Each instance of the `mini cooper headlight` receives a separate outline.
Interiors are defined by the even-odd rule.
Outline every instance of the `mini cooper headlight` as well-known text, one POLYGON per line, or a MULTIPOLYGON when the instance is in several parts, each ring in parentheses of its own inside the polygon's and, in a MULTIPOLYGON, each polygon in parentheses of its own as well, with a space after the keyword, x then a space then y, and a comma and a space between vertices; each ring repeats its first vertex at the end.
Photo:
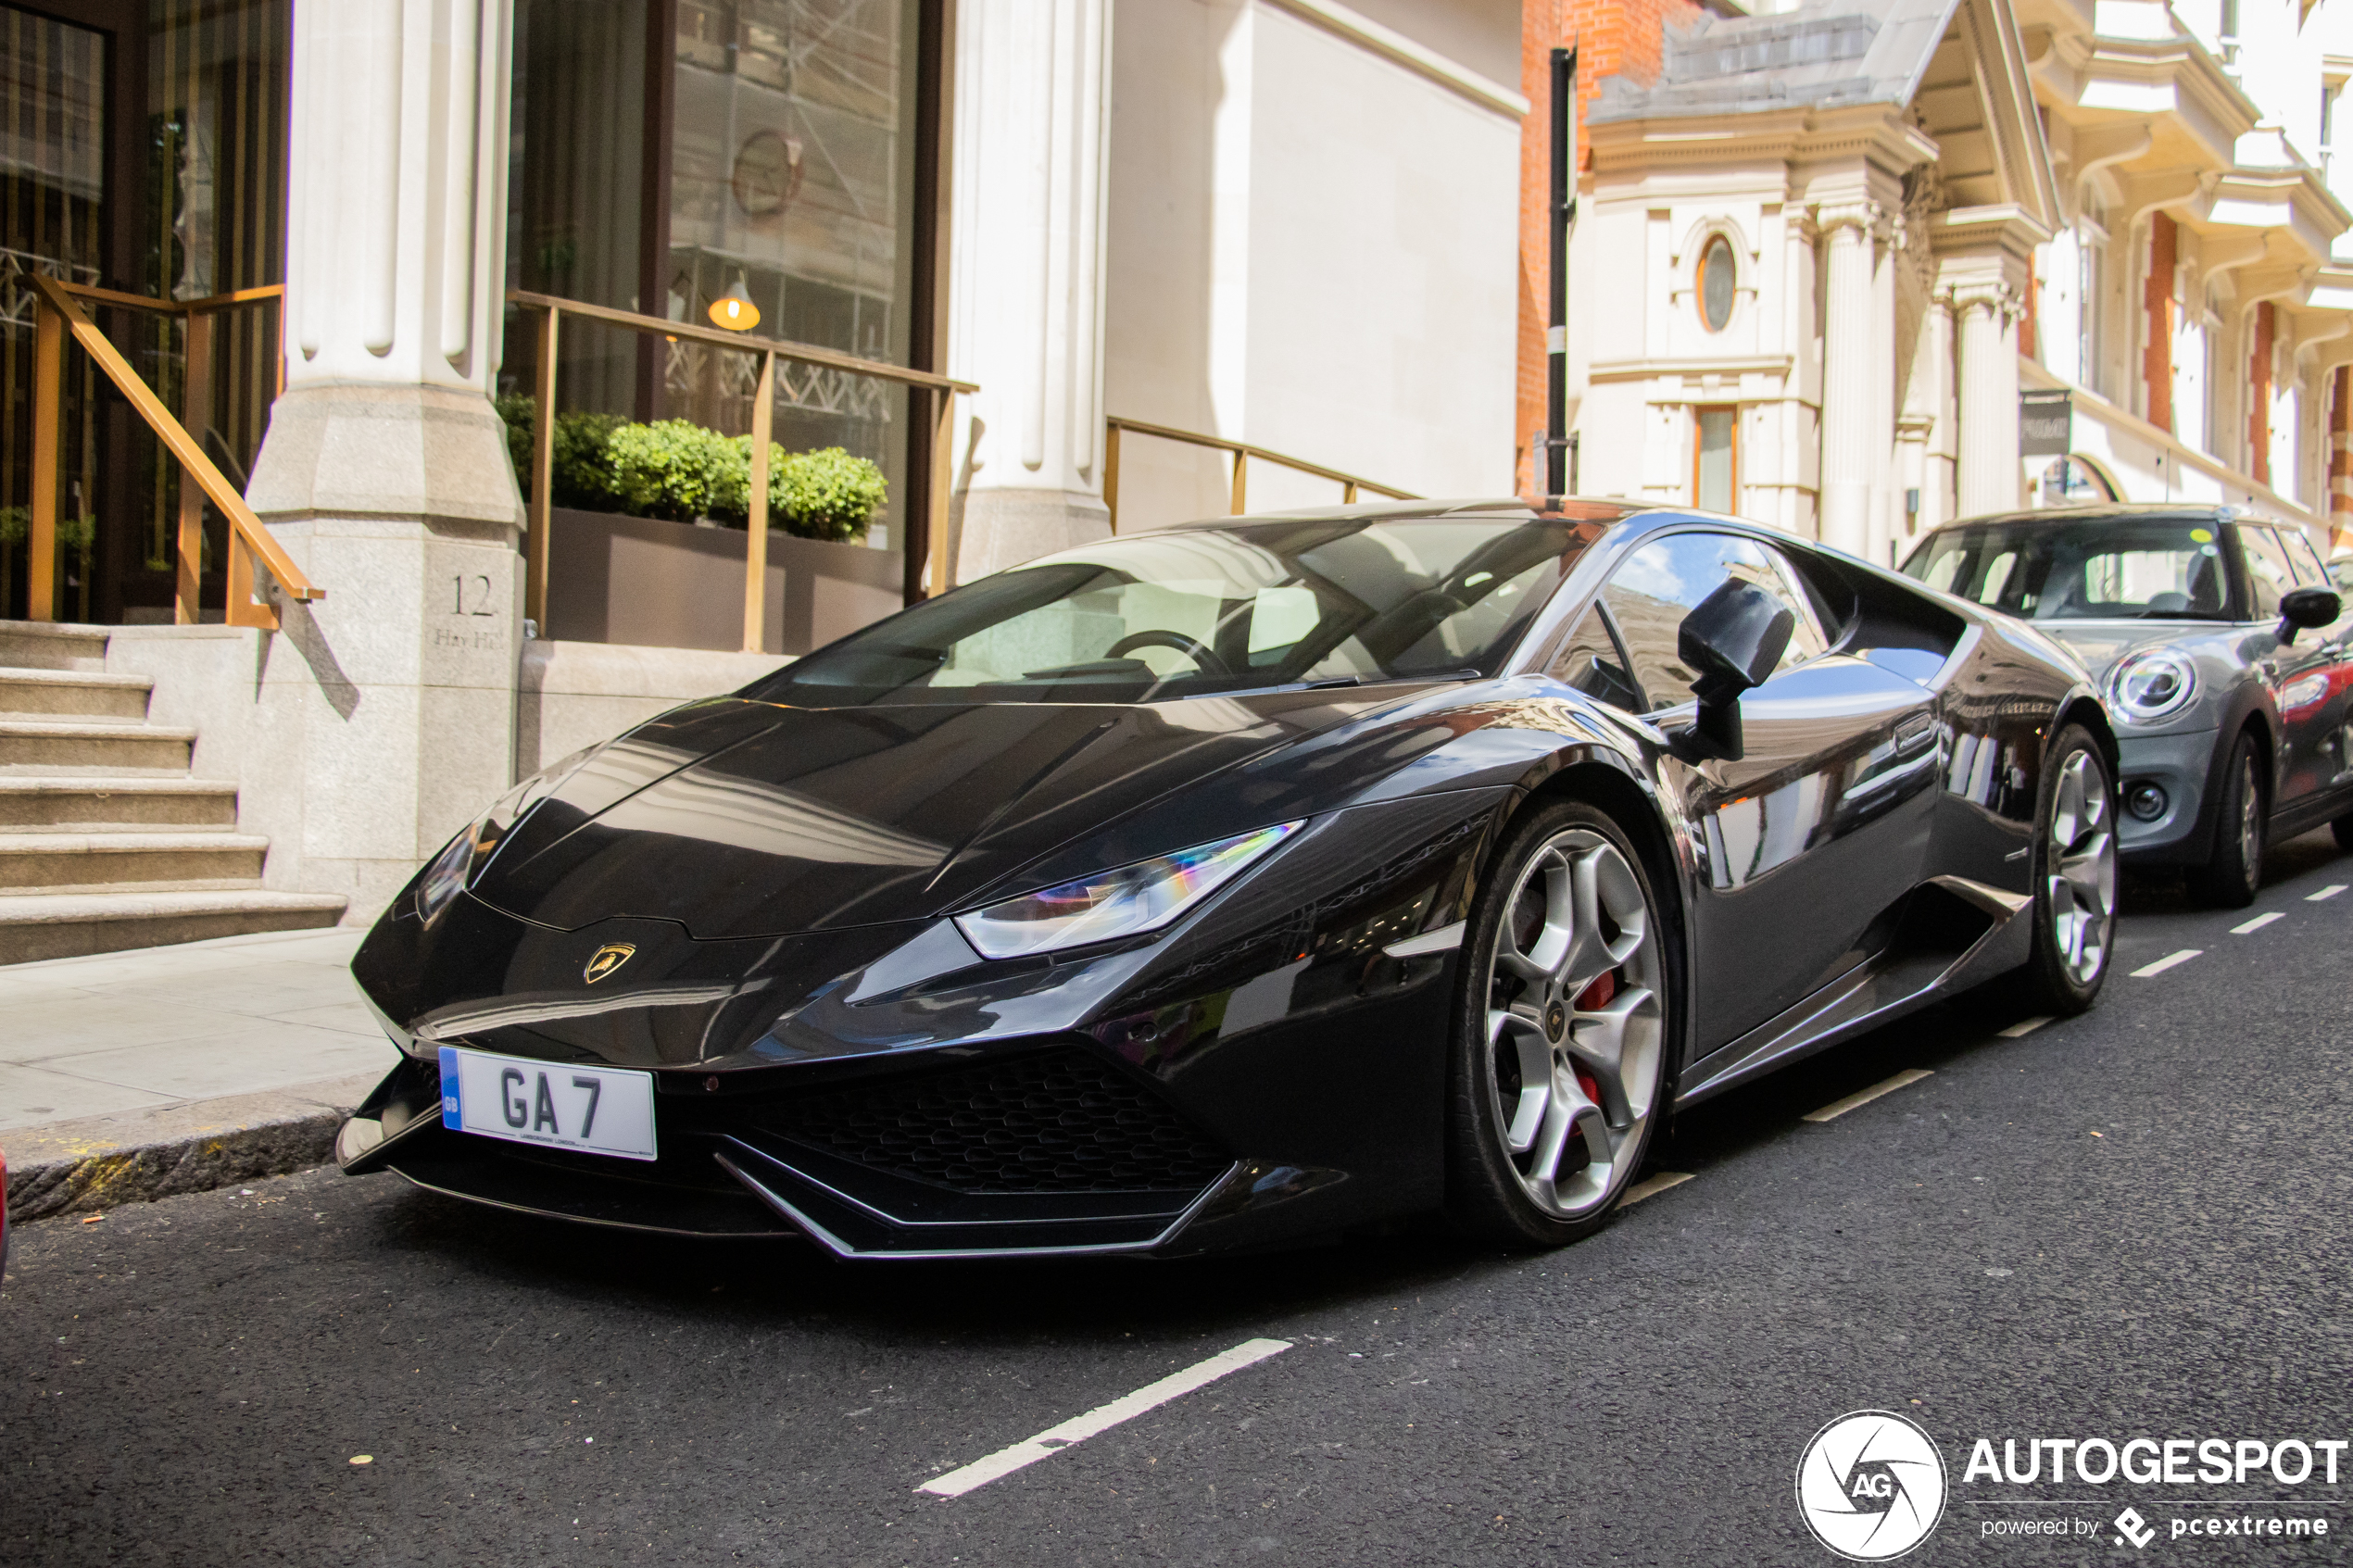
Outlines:
POLYGON ((2170 651, 2155 650, 2133 654, 2118 663, 2108 681, 2110 701, 2133 722, 2149 722, 2166 719, 2184 709, 2196 695, 2197 684, 2194 662, 2183 656, 2170 651))
POLYGON ((419 880, 416 898, 419 914, 430 923, 470 884, 509 831, 601 747, 601 743, 581 749, 516 784, 436 855, 419 880))
POLYGON ((957 916, 955 923, 978 952, 989 959, 1013 958, 1131 936, 1163 927, 1202 900, 1302 827, 1304 822, 1292 822, 1114 869, 957 916))

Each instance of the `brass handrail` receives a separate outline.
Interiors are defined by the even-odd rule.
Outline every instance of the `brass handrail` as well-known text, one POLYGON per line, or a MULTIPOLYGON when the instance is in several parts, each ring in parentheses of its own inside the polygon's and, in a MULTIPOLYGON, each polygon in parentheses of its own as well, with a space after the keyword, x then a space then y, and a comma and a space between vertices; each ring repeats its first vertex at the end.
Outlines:
POLYGON ((1247 464, 1252 458, 1343 485, 1343 504, 1355 504, 1361 490, 1397 500, 1416 500, 1423 497, 1354 475, 1246 443, 1115 416, 1106 418, 1104 492, 1112 530, 1115 534, 1117 522, 1121 434, 1125 432, 1218 450, 1233 455, 1228 516, 1245 511, 1247 464))
MULTIPOLYGON (((273 604, 254 598, 253 558, 258 556, 284 596, 306 603, 324 599, 325 591, 311 584, 187 430, 77 303, 77 297, 162 314, 188 314, 187 397, 196 424, 208 422, 200 408, 209 389, 210 313, 283 295, 283 285, 269 285, 192 301, 170 301, 32 275, 27 279, 38 295, 33 422, 33 449, 28 557, 28 614, 32 621, 54 621, 58 483, 57 474, 64 337, 69 331, 229 522, 226 624, 276 630, 281 619, 273 604)), ((181 624, 195 623, 202 543, 201 499, 182 486, 174 620, 181 624)))
POLYGON ((552 470, 557 359, 561 317, 575 317, 670 340, 681 339, 760 357, 752 420, 742 652, 763 652, 768 485, 775 362, 780 359, 862 375, 929 391, 934 396, 934 427, 924 580, 934 594, 945 590, 949 568, 944 543, 948 521, 951 453, 950 426, 955 396, 978 391, 976 383, 805 345, 519 290, 507 294, 509 304, 543 313, 538 325, 532 486, 525 554, 525 616, 545 628, 552 500, 552 470))

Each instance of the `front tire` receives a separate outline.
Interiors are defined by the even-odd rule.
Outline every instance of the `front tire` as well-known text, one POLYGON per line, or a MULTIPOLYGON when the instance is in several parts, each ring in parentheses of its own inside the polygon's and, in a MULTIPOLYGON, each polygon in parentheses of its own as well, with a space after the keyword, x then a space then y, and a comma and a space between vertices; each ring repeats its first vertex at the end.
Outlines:
POLYGON ((1509 1247, 1557 1247, 1601 1226, 1638 1172, 1666 1106, 1680 1000, 1667 908, 1629 837, 1607 813, 1583 802, 1559 802, 1540 809, 1513 833, 1481 888, 1471 915, 1450 1060, 1449 1210, 1459 1227, 1484 1240, 1509 1247))
POLYGON ((2094 736, 2081 726, 2070 724, 2059 731, 2045 774, 2034 847, 2033 946, 2028 961, 2015 975, 2018 1001, 2030 1012, 2070 1017, 2090 1008, 2103 985, 2111 956, 2118 884, 2117 798, 2114 780, 2094 736))
POLYGON ((2208 862, 2188 871, 2185 881, 2193 898, 2211 908, 2236 909, 2250 906, 2260 890, 2269 805, 2259 771, 2259 758, 2253 736, 2243 733, 2235 743, 2224 773, 2224 791, 2217 810, 2217 844, 2208 862))

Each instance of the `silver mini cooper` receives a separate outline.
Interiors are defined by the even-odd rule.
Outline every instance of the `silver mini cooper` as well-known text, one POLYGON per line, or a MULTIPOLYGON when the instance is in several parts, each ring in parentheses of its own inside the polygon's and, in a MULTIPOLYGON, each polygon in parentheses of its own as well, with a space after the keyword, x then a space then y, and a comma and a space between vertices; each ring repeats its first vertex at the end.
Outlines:
POLYGON ((2127 865, 2183 868, 2194 897, 2221 907, 2244 907, 2259 891, 2265 843, 2330 822, 2339 844, 2353 849, 2353 621, 2307 534, 2221 508, 2177 505, 2079 508, 1965 519, 1923 539, 1902 570, 1931 585, 2030 621, 2071 647, 2096 679, 2119 734, 2122 858, 2127 865))

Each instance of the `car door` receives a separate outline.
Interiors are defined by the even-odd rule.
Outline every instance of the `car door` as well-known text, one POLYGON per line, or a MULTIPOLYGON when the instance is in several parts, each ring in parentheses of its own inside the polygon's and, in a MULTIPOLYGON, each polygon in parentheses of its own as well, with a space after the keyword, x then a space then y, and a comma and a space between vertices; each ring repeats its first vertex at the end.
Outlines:
MULTIPOLYGON (((1694 914, 1693 986, 1696 1049, 1704 1055, 1779 1014, 1863 960, 1872 923, 1902 898, 1920 875, 1933 805, 1938 750, 1932 696, 1925 688, 1866 660, 1832 652, 1812 601, 1779 552, 1747 536, 1692 530, 1645 543, 1614 571, 1598 601, 1623 652, 1621 671, 1602 670, 1592 650, 1582 651, 1589 680, 1620 679, 1651 721, 1671 732, 1691 721, 1692 672, 1680 660, 1675 640, 1683 615, 1727 578, 1741 577, 1784 599, 1798 627, 1777 672, 1740 701, 1745 754, 1739 761, 1663 762, 1669 788, 1707 862, 1706 885, 1694 914)), ((1575 633, 1564 658, 1580 657, 1575 633)))
MULTIPOLYGON (((2330 625, 2298 636, 2314 638, 2317 653, 2325 657, 2325 691, 2319 696, 2318 737, 2312 761, 2316 790, 2331 790, 2353 784, 2353 597, 2329 573, 2305 531, 2284 526, 2278 531, 2300 585, 2319 586, 2340 594, 2340 617, 2330 625)), ((2305 689, 2295 694, 2299 699, 2313 700, 2313 676, 2307 675, 2305 689)))
MULTIPOLYGON (((2342 654, 2324 633, 2302 631, 2292 643, 2277 642, 2255 660, 2271 692, 2284 733, 2274 771, 2273 812, 2293 805, 2331 783, 2337 769, 2336 744, 2342 721, 2330 721, 2332 673, 2342 654)), ((2270 526, 2242 521, 2236 528, 2252 593, 2253 614, 2263 622, 2262 636, 2275 633, 2280 624, 2280 599, 2300 583, 2287 546, 2270 526)))

